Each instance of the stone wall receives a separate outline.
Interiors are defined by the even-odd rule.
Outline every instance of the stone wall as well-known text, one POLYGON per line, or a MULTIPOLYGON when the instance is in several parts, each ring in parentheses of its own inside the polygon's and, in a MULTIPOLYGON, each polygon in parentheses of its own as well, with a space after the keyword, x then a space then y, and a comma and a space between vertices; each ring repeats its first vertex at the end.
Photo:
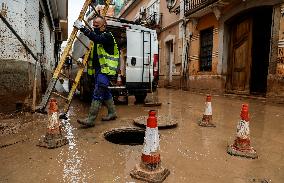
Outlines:
POLYGON ((281 4, 283 5, 277 5, 274 7, 273 22, 272 34, 271 43, 271 53, 269 69, 268 82, 268 87, 267 96, 268 100, 274 101, 280 103, 284 103, 284 50, 284 46, 283 42, 284 38, 284 3, 281 4))

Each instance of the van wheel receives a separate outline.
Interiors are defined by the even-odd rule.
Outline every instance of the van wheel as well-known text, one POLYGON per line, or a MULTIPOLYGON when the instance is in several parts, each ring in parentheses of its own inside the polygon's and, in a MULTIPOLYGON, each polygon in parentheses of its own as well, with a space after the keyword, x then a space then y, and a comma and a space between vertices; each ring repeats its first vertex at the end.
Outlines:
POLYGON ((147 95, 148 94, 144 94, 142 95, 135 95, 135 100, 136 98, 135 104, 144 104, 144 101, 147 95))
POLYGON ((113 96, 114 104, 117 105, 128 105, 128 96, 113 96))

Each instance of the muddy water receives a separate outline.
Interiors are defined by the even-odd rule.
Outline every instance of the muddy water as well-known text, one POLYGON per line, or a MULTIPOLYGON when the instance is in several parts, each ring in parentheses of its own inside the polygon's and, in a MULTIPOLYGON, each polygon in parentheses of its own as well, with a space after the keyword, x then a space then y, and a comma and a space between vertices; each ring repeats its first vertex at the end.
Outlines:
MULTIPOLYGON (((103 133, 112 128, 133 126, 132 119, 140 116, 147 115, 148 109, 156 109, 159 115, 167 115, 179 120, 178 127, 174 129, 160 130, 160 152, 163 166, 169 169, 171 173, 164 182, 169 183, 179 182, 184 183, 196 182, 209 183, 235 183, 266 182, 284 183, 284 106, 264 103, 266 101, 231 98, 219 96, 212 96, 213 122, 218 127, 214 128, 203 128, 197 125, 198 121, 202 116, 204 108, 205 95, 193 94, 186 91, 159 89, 159 100, 163 103, 161 107, 148 108, 134 104, 134 98, 130 98, 129 106, 116 106, 119 117, 116 121, 108 122, 97 121, 95 128, 85 129, 76 123, 76 119, 85 116, 88 111, 88 104, 75 100, 70 109, 70 120, 62 121, 66 135, 70 144, 56 149, 44 149, 36 146, 39 138, 45 134, 46 116, 36 114, 29 118, 27 125, 13 134, 2 134, 0 138, 0 182, 70 182, 74 183, 81 182, 142 182, 131 178, 129 173, 140 160, 142 145, 136 146, 129 146, 112 144, 103 138, 103 133), (240 108, 242 103, 248 103, 250 108, 250 132, 252 145, 257 151, 259 158, 255 160, 231 156, 226 153, 226 146, 234 142, 237 123, 239 119, 240 108)), ((99 119, 107 112, 104 107, 97 119, 99 119)), ((24 121, 28 117, 25 115, 21 118, 16 118, 24 121)))

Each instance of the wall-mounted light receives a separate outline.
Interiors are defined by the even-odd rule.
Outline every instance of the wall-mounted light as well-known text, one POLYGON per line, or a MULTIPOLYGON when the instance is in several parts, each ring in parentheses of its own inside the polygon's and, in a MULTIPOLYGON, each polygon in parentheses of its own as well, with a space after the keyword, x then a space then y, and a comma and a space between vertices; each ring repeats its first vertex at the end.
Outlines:
POLYGON ((166 0, 167 4, 167 8, 170 10, 174 7, 177 2, 177 0, 166 0))

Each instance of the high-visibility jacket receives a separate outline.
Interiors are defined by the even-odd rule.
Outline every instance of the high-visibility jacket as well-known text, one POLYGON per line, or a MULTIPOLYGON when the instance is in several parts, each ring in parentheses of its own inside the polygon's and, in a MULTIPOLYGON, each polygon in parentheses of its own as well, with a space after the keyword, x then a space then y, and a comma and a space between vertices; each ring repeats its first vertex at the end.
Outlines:
MULTIPOLYGON (((97 44, 97 53, 101 69, 101 73, 103 73, 109 75, 115 75, 117 70, 119 59, 119 53, 118 49, 117 44, 112 34, 111 34, 113 38, 114 42, 114 50, 113 55, 108 54, 105 50, 102 44, 97 44)), ((93 75, 95 73, 95 69, 93 68, 94 50, 94 46, 92 46, 92 49, 91 54, 89 58, 88 65, 88 73, 89 75, 93 75)), ((93 45, 93 42, 92 43, 93 45)))

